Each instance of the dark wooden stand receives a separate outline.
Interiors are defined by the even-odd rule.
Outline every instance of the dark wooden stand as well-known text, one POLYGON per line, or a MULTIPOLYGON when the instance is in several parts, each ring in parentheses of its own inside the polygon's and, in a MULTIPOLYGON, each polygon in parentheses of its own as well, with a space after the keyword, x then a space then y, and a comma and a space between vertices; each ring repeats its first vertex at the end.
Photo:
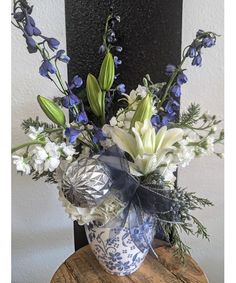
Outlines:
POLYGON ((174 257, 172 248, 168 247, 160 247, 155 250, 159 257, 158 261, 152 254, 148 254, 141 267, 131 275, 122 277, 112 275, 103 270, 96 259, 88 244, 70 256, 58 269, 52 278, 51 283, 126 283, 169 283, 209 283, 204 273, 193 259, 189 256, 187 256, 185 264, 182 264, 178 258, 174 257))

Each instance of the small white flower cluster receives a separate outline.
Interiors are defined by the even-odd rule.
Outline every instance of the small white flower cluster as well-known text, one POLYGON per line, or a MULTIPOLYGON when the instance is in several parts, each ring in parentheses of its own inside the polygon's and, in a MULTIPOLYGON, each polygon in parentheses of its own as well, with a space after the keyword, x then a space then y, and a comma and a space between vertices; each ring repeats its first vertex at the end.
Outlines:
MULTIPOLYGON (((110 121, 110 126, 114 127, 115 126, 122 128, 129 131, 130 127, 131 121, 137 108, 139 103, 147 94, 147 88, 144 86, 138 85, 137 89, 136 90, 132 90, 129 95, 125 94, 121 94, 126 97, 122 99, 127 100, 128 106, 126 110, 122 108, 120 108, 117 112, 116 116, 113 116, 110 121)), ((153 114, 157 113, 156 112, 155 101, 153 101, 153 114)))
POLYGON ((31 172, 31 165, 30 167, 28 159, 23 157, 23 156, 14 155, 12 156, 13 160, 13 165, 14 163, 16 165, 16 169, 18 172, 22 172, 26 174, 27 175, 29 175, 31 172))
POLYGON ((176 152, 176 154, 178 161, 178 165, 180 165, 184 167, 188 166, 191 160, 197 157, 199 157, 207 155, 214 153, 214 143, 216 138, 213 134, 209 134, 204 137, 197 134, 191 131, 188 134, 180 143, 179 141, 179 147, 176 152))
POLYGON ((183 168, 189 165, 191 161, 195 158, 200 157, 214 153, 214 144, 215 138, 212 130, 210 135, 209 132, 206 137, 199 136, 198 134, 192 131, 187 130, 182 140, 178 142, 178 146, 176 146, 175 150, 169 154, 166 160, 160 165, 159 170, 162 175, 165 179, 167 181, 174 184, 176 178, 174 174, 178 166, 183 168))
MULTIPOLYGON (((42 144, 31 146, 27 152, 22 155, 13 155, 13 162, 16 166, 17 171, 24 172, 27 176, 33 171, 37 172, 40 174, 44 172, 44 171, 48 171, 53 172, 59 165, 61 159, 65 159, 69 162, 72 161, 74 155, 76 151, 72 145, 67 145, 65 142, 61 143, 57 143, 50 141, 48 137, 44 137, 45 143, 41 145, 42 144)), ((43 131, 43 127, 36 129, 31 126, 28 135, 32 140, 36 140, 43 131)))
POLYGON ((36 129, 35 127, 31 126, 30 125, 28 135, 32 140, 36 140, 41 133, 43 133, 44 129, 44 127, 39 127, 36 129))
POLYGON ((33 165, 32 165, 35 171, 41 173, 44 171, 48 171, 52 172, 59 166, 61 157, 69 161, 71 161, 74 154, 75 154, 75 150, 72 145, 66 145, 66 143, 57 144, 53 142, 49 141, 48 141, 45 146, 37 146, 33 149, 31 153, 32 158, 31 158, 33 165))

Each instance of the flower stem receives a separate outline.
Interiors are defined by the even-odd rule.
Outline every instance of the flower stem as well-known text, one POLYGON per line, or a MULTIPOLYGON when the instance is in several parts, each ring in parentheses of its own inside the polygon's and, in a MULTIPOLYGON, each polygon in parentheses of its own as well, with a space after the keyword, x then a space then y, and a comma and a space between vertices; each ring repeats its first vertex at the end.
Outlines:
POLYGON ((43 130, 48 133, 52 133, 56 132, 63 131, 64 128, 52 128, 54 129, 46 128, 48 129, 43 130))
POLYGON ((169 94, 170 87, 171 87, 176 77, 181 69, 181 68, 187 57, 188 56, 184 55, 180 63, 177 67, 176 70, 175 70, 170 78, 170 79, 167 85, 163 96, 158 106, 158 110, 159 110, 161 106, 162 106, 169 94))
MULTIPOLYGON (((50 76, 50 79, 55 85, 59 91, 65 95, 66 95, 66 91, 62 82, 61 75, 61 74, 58 67, 56 62, 55 61, 56 71, 57 69, 56 76, 56 77, 61 87, 61 89, 58 85, 50 76)), ((37 43, 37 47, 40 53, 43 58, 46 57, 46 59, 50 59, 48 55, 46 54, 45 53, 41 47, 37 43)), ((43 49, 46 50, 46 48, 43 49)))
POLYGON ((107 45, 106 37, 108 29, 108 23, 109 21, 112 17, 112 15, 109 15, 106 20, 105 29, 103 36, 103 44, 107 52, 109 51, 109 47, 107 45))
POLYGON ((102 125, 104 125, 106 121, 105 116, 105 99, 106 93, 107 92, 103 91, 102 96, 102 112, 101 121, 102 125))
POLYGON ((59 69, 57 63, 56 59, 55 61, 55 65, 57 70, 56 76, 59 82, 59 83, 61 86, 63 90, 64 95, 66 95, 66 90, 62 81, 62 77, 59 69))
POLYGON ((13 152, 20 150, 22 148, 27 147, 31 145, 39 144, 41 145, 45 145, 45 142, 36 140, 37 141, 33 141, 26 143, 22 144, 12 148, 11 153, 15 153, 13 152))

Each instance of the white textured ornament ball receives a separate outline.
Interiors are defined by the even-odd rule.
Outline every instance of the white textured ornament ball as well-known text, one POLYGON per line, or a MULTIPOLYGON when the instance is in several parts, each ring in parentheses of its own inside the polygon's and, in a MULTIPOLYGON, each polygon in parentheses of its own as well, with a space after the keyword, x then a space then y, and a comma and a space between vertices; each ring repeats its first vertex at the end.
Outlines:
POLYGON ((98 202, 103 196, 107 194, 112 184, 112 181, 109 169, 105 164, 94 158, 85 158, 78 161, 73 162, 67 169, 63 175, 62 186, 62 191, 65 197, 69 202, 75 206, 85 208, 91 208, 96 206, 98 202))

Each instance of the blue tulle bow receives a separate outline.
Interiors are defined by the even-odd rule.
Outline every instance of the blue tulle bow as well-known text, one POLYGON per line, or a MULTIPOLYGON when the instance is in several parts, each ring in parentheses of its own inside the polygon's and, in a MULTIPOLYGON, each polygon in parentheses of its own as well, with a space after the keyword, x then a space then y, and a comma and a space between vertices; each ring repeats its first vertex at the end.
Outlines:
POLYGON ((157 238, 163 238, 163 231, 161 223, 174 223, 179 222, 180 218, 178 216, 178 201, 172 197, 172 189, 165 187, 164 183, 150 184, 141 182, 141 181, 130 173, 128 161, 122 151, 116 146, 112 146, 99 156, 99 160, 107 165, 110 170, 113 182, 110 194, 117 198, 124 204, 124 208, 120 214, 115 219, 111 219, 104 227, 115 228, 117 229, 111 229, 111 238, 115 236, 126 224, 129 228, 129 231, 132 239, 138 248, 143 252, 148 248, 150 248, 154 251, 151 246, 151 239, 147 239, 145 232, 138 236, 135 233, 135 227, 143 228, 140 230, 142 231, 148 218, 151 222, 148 229, 152 228, 157 238))

